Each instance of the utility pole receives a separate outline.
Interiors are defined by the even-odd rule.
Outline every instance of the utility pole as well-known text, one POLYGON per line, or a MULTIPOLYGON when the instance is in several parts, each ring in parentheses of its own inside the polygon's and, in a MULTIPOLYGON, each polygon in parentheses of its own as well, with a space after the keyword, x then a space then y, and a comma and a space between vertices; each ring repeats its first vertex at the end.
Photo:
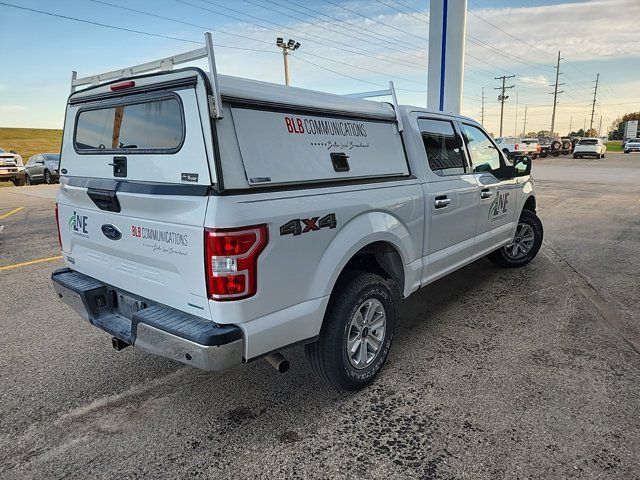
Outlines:
POLYGON ((526 104, 525 107, 524 119, 523 132, 523 136, 526 137, 527 131, 526 133, 527 115, 527 110, 528 106, 526 104))
POLYGON ((599 73, 598 73, 596 78, 594 91, 594 95, 593 99, 591 116, 590 125, 590 129, 589 129, 591 132, 593 125, 593 121, 595 106, 596 105, 597 91, 599 79, 599 73))
POLYGON ((517 137, 517 133, 518 115, 518 109, 519 97, 519 93, 520 92, 516 91, 516 111, 515 118, 514 133, 514 137, 517 137))
POLYGON ((598 134, 599 138, 601 136, 602 120, 602 115, 600 115, 600 119, 598 131, 598 134))
POLYGON ((301 45, 300 43, 293 40, 289 39, 287 43, 284 42, 282 37, 278 37, 276 41, 277 46, 282 49, 283 53, 284 66, 285 82, 286 85, 289 86, 290 82, 288 62, 288 57, 289 53, 294 51, 298 49, 301 45))
POLYGON ((503 124, 504 102, 509 97, 504 95, 507 89, 514 88, 514 85, 506 86, 506 80, 515 77, 515 75, 508 76, 495 77, 496 80, 502 80, 502 87, 494 87, 494 90, 500 90, 501 94, 497 97, 501 104, 500 125, 499 136, 502 137, 503 131, 503 124))
POLYGON ((482 87, 481 104, 481 125, 484 126, 484 115, 485 111, 484 104, 485 100, 484 87, 482 87))
POLYGON ((572 130, 572 116, 571 114, 570 120, 569 131, 569 135, 571 134, 572 130))
POLYGON ((553 102, 553 107, 551 123, 551 136, 553 136, 555 132, 554 133, 555 125, 555 118, 556 112, 557 98, 558 94, 563 93, 563 91, 558 91, 558 87, 565 84, 559 84, 560 67, 561 53, 559 50, 558 55, 556 69, 556 77, 555 82, 552 86, 555 88, 553 93, 554 97, 553 102))

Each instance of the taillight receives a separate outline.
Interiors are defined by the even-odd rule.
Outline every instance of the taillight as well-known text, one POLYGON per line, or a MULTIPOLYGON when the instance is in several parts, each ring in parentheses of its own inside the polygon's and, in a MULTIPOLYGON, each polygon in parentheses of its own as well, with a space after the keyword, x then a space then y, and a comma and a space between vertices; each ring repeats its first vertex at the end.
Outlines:
POLYGON ((518 150, 519 148, 519 144, 515 144, 515 150, 518 150))
POLYGON ((135 86, 135 81, 126 81, 124 82, 123 82, 111 85, 110 88, 113 91, 117 91, 133 87, 135 86))
POLYGON ((217 301, 243 299, 255 295, 257 288, 257 259, 268 243, 268 228, 265 224, 234 229, 205 229, 205 258, 207 278, 208 297, 217 301))
POLYGON ((56 202, 55 207, 55 216, 57 229, 57 233, 59 244, 62 251, 61 235, 60 232, 59 211, 58 205, 56 202))

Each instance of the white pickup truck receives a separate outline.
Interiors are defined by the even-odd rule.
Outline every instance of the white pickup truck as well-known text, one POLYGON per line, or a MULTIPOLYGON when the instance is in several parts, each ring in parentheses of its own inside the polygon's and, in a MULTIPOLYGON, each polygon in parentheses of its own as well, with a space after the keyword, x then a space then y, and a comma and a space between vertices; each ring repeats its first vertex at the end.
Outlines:
POLYGON ((511 159, 521 156, 529 156, 532 158, 537 158, 539 152, 538 145, 538 140, 536 139, 513 137, 499 137, 495 139, 495 141, 505 155, 510 159, 511 159))
POLYGON ((51 274, 57 294, 87 321, 110 335, 116 350, 131 346, 206 370, 221 370, 264 357, 282 371, 288 364, 280 352, 289 346, 303 344, 312 370, 329 383, 342 390, 358 390, 372 381, 385 362, 393 340, 397 302, 424 286, 484 256, 505 267, 522 267, 534 258, 542 244, 543 228, 538 216, 528 157, 511 165, 481 126, 472 119, 410 106, 397 106, 393 89, 359 96, 391 94, 394 102, 390 104, 217 75, 209 33, 206 47, 173 58, 73 81, 72 89, 91 83, 90 87, 73 92, 68 100, 60 166, 61 176, 56 209, 62 252, 67 267, 51 274), (193 60, 208 56, 211 74, 196 68, 166 70, 165 66, 193 60))

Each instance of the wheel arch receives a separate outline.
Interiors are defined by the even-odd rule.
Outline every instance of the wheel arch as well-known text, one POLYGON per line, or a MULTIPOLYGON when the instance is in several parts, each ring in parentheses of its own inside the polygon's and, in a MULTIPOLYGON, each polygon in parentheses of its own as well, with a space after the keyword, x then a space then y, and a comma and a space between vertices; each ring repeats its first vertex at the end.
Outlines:
POLYGON ((343 272, 352 269, 360 269, 371 272, 392 280, 397 284, 400 295, 407 295, 419 286, 420 270, 415 264, 419 263, 419 256, 408 228, 396 217, 386 212, 371 211, 360 215, 344 225, 328 246, 320 260, 310 283, 311 294, 320 292, 324 295, 330 295, 343 272))

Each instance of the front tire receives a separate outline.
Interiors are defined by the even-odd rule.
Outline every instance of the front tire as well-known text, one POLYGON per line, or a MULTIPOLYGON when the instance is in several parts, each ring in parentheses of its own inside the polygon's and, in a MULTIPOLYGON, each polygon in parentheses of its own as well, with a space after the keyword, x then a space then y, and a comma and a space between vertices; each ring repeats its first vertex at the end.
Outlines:
POLYGON ((45 184, 49 185, 53 183, 52 181, 52 177, 51 173, 47 170, 45 170, 44 175, 44 180, 45 184))
POLYGON ((392 293, 384 279, 374 274, 353 272, 346 275, 336 286, 328 305, 319 339, 315 342, 305 346, 305 354, 313 372, 324 381, 343 391, 352 391, 362 389, 373 381, 385 363, 393 340, 395 324, 395 307, 392 293))
POLYGON ((17 178, 13 180, 13 182, 14 186, 24 186, 25 184, 25 179, 24 177, 22 178, 17 178))
POLYGON ((513 241, 496 251, 488 255, 488 259, 497 265, 507 268, 521 267, 529 263, 537 254, 541 246, 543 238, 543 224, 534 212, 527 210, 523 210, 521 215, 519 221, 513 241))
POLYGON ((25 174, 25 185, 29 186, 32 185, 31 179, 29 175, 27 174, 25 174))

